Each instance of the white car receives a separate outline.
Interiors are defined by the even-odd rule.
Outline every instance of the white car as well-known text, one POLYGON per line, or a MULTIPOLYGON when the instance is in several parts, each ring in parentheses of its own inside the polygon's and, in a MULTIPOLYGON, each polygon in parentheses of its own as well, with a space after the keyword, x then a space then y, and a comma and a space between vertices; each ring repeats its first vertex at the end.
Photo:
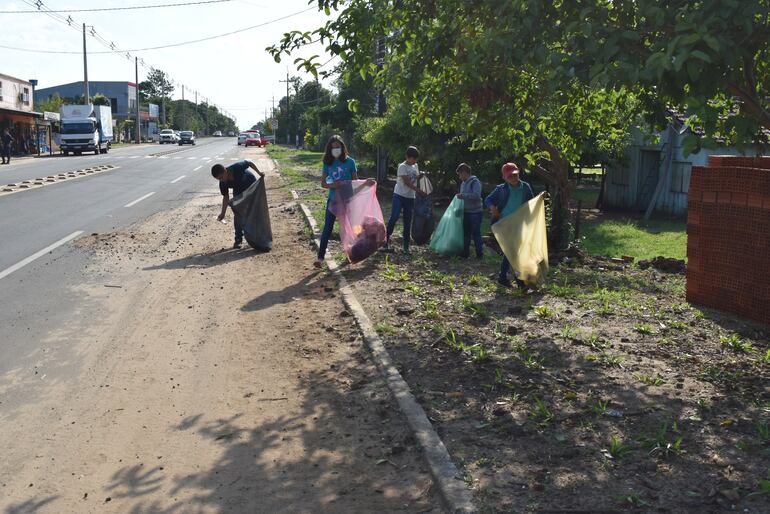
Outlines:
POLYGON ((222 137, 222 135, 223 135, 221 131, 216 131, 213 133, 213 137, 222 137))
POLYGON ((245 144, 246 139, 253 137, 253 133, 249 132, 243 132, 239 134, 237 142, 237 145, 241 145, 245 144))
POLYGON ((170 129, 163 129, 159 134, 159 143, 162 144, 168 143, 172 144, 176 144, 179 140, 179 139, 174 130, 170 129))

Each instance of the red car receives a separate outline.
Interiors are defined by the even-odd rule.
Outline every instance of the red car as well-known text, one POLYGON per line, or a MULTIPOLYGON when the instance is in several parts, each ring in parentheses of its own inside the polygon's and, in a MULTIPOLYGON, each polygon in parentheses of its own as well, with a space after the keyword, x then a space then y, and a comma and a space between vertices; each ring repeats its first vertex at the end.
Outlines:
POLYGON ((247 147, 252 146, 256 146, 261 147, 262 143, 260 135, 257 133, 255 134, 249 134, 245 140, 243 145, 247 147))
POLYGON ((246 139, 244 143, 246 147, 250 146, 254 146, 261 147, 265 146, 270 143, 265 136, 261 136, 258 134, 250 134, 246 139))

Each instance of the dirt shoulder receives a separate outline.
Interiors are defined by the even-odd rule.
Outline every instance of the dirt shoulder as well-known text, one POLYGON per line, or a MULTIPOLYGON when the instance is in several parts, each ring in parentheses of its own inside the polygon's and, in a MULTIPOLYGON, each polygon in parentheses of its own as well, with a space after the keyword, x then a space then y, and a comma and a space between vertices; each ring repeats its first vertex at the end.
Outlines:
POLYGON ((441 512, 430 478, 406 426, 378 373, 369 361, 358 332, 339 297, 333 277, 312 270, 313 253, 304 226, 290 204, 290 195, 260 149, 243 152, 268 173, 267 185, 275 243, 273 252, 258 254, 248 248, 232 250, 232 227, 215 222, 220 200, 214 183, 210 193, 199 193, 184 207, 157 215, 120 232, 93 235, 77 240, 78 250, 90 257, 89 278, 80 291, 94 316, 86 312, 50 337, 70 342, 77 375, 42 388, 38 403, 4 416, 3 438, 14 443, 5 447, 0 478, 0 512, 151 512, 242 513, 265 512, 441 512))
MULTIPOLYGON (((685 299, 685 276, 590 258, 570 261, 553 268, 546 286, 527 295, 497 287, 494 278, 500 260, 488 250, 484 261, 443 258, 415 246, 411 258, 399 253, 381 253, 343 271, 381 335, 397 367, 432 420, 483 512, 731 512, 770 512, 770 329, 688 304, 685 299)), ((315 181, 317 167, 287 156, 292 176, 306 176, 308 185, 315 181)), ((318 207, 309 186, 299 188, 318 207)), ((333 240, 329 252, 340 253, 339 243, 333 240)), ((400 248, 400 223, 393 247, 400 248)))

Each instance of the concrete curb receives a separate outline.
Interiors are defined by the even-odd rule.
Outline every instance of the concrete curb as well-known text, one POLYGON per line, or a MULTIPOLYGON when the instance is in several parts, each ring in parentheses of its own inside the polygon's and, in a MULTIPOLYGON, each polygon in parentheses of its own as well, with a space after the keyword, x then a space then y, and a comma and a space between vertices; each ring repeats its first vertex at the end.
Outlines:
MULTIPOLYGON (((422 449, 426 460, 441 497, 451 513, 472 513, 476 511, 471 498, 471 492, 465 485, 458 470, 452 461, 446 448, 418 401, 411 392, 409 387, 396 368, 368 316, 341 272, 338 263, 333 259, 326 256, 326 262, 329 269, 337 278, 343 301, 355 318, 363 334, 366 343, 380 372, 386 380, 389 387, 422 449)), ((305 204, 299 201, 299 197, 295 190, 290 190, 313 233, 315 247, 320 246, 319 231, 311 212, 305 204)))

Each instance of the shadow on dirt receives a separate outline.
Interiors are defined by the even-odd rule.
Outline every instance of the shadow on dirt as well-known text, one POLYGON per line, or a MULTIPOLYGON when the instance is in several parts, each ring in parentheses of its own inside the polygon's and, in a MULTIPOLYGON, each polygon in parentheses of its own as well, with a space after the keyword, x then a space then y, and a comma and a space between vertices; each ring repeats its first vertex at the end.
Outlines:
POLYGON ((263 398, 256 394, 248 399, 255 409, 263 402, 282 401, 300 395, 302 399, 298 406, 257 425, 248 425, 242 413, 219 419, 208 419, 205 413, 190 415, 169 430, 188 433, 220 448, 221 456, 212 467, 187 474, 176 474, 161 467, 126 466, 115 473, 105 491, 123 512, 165 514, 186 512, 271 513, 402 512, 442 513, 432 491, 432 483, 419 458, 419 451, 380 378, 372 368, 358 365, 352 360, 330 364, 329 370, 304 375, 297 390, 285 392, 286 398, 263 398), (151 493, 165 497, 162 501, 148 500, 151 493), (179 497, 180 501, 175 504, 167 499, 179 497))
POLYGON ((206 253, 199 253, 172 260, 159 265, 144 267, 144 271, 162 270, 161 269, 171 270, 193 268, 206 269, 248 258, 257 257, 261 252, 257 252, 244 243, 240 249, 226 248, 212 252, 206 253))

